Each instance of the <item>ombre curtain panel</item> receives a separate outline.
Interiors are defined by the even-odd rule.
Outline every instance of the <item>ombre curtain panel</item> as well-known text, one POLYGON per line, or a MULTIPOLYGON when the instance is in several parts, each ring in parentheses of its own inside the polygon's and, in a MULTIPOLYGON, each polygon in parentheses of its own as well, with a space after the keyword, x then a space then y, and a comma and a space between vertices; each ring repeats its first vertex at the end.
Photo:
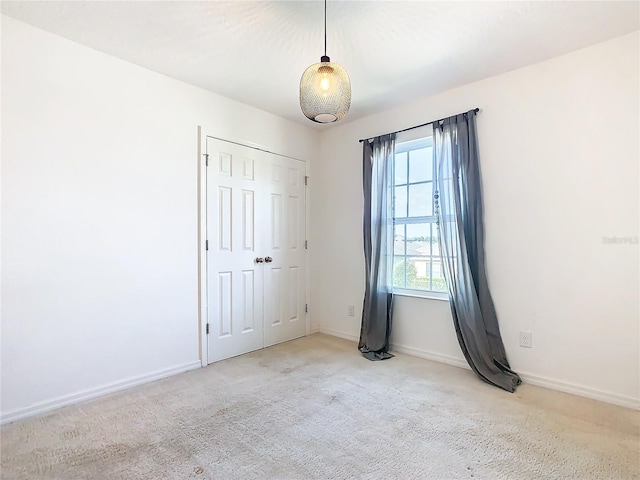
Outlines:
POLYGON ((434 141, 434 160, 437 166, 436 181, 436 205, 441 258, 449 292, 450 305, 459 344, 470 367, 485 381, 513 393, 522 380, 509 366, 501 336, 496 312, 487 281, 485 258, 483 197, 476 126, 476 112, 472 110, 466 113, 450 117, 433 123, 434 141))
POLYGON ((365 295, 363 303, 361 330, 358 347, 365 357, 371 360, 383 360, 393 356, 389 351, 389 341, 391 332, 393 309, 393 296, 391 283, 393 234, 392 221, 392 174, 395 146, 395 134, 378 137, 363 143, 363 184, 364 204, 363 231, 365 266, 365 295))

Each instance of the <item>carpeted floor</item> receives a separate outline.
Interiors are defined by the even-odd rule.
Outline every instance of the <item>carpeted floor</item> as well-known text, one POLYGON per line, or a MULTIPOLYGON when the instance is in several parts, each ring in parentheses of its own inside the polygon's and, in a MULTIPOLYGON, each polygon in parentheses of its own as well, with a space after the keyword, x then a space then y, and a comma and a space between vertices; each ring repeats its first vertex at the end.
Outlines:
POLYGON ((479 381, 472 372, 404 355, 382 362, 370 362, 361 356, 352 342, 317 334, 80 405, 65 408, 46 416, 21 421, 1 427, 1 479, 95 479, 99 480, 182 479, 488 479, 640 479, 640 412, 526 385, 512 395, 479 381))

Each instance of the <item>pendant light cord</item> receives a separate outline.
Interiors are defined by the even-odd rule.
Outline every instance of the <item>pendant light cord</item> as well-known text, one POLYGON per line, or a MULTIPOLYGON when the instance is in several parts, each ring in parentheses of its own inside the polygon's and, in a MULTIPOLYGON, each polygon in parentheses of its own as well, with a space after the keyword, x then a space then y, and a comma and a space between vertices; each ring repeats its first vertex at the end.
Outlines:
POLYGON ((327 28, 326 24, 327 22, 326 17, 327 19, 327 13, 326 15, 327 9, 327 0, 325 0, 324 11, 324 18, 325 22, 324 29, 324 54, 326 57, 327 53, 327 28))

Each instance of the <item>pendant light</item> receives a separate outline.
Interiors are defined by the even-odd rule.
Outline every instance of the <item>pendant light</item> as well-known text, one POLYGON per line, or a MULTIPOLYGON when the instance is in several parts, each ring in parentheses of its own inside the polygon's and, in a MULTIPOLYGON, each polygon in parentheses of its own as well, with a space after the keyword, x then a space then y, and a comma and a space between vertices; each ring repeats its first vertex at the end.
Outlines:
POLYGON ((319 62, 305 69, 300 82, 300 106, 305 116, 311 120, 320 123, 330 123, 342 119, 349 111, 351 100, 351 86, 348 74, 339 64, 331 62, 326 53, 326 0, 325 1, 324 53, 319 62))

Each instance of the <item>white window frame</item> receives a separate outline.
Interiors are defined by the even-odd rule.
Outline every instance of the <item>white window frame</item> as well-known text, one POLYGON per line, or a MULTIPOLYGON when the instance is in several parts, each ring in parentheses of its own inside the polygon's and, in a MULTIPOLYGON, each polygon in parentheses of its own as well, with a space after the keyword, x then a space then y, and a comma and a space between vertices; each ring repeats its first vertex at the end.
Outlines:
MULTIPOLYGON (((423 148, 433 147, 433 137, 429 135, 412 140, 396 143, 394 154, 394 159, 391 179, 391 187, 393 194, 393 220, 391 226, 392 232, 391 237, 395 239, 395 229, 396 225, 404 225, 430 223, 435 226, 437 219, 434 211, 432 216, 408 217, 402 217, 396 218, 395 211, 396 202, 395 199, 395 155, 423 148)), ((395 246, 393 241, 393 260, 391 263, 391 271, 389 277, 391 280, 392 288, 394 295, 424 298, 447 301, 449 300, 448 292, 441 291, 403 288, 393 286, 393 270, 395 266, 395 246)), ((409 179, 410 177, 410 162, 407 162, 407 184, 410 185, 409 179)), ((433 167, 433 185, 435 191, 435 161, 433 167)), ((405 258, 405 270, 406 268, 406 239, 405 242, 405 255, 401 256, 405 258)), ((409 197, 407 191, 407 202, 409 202, 409 197)))

